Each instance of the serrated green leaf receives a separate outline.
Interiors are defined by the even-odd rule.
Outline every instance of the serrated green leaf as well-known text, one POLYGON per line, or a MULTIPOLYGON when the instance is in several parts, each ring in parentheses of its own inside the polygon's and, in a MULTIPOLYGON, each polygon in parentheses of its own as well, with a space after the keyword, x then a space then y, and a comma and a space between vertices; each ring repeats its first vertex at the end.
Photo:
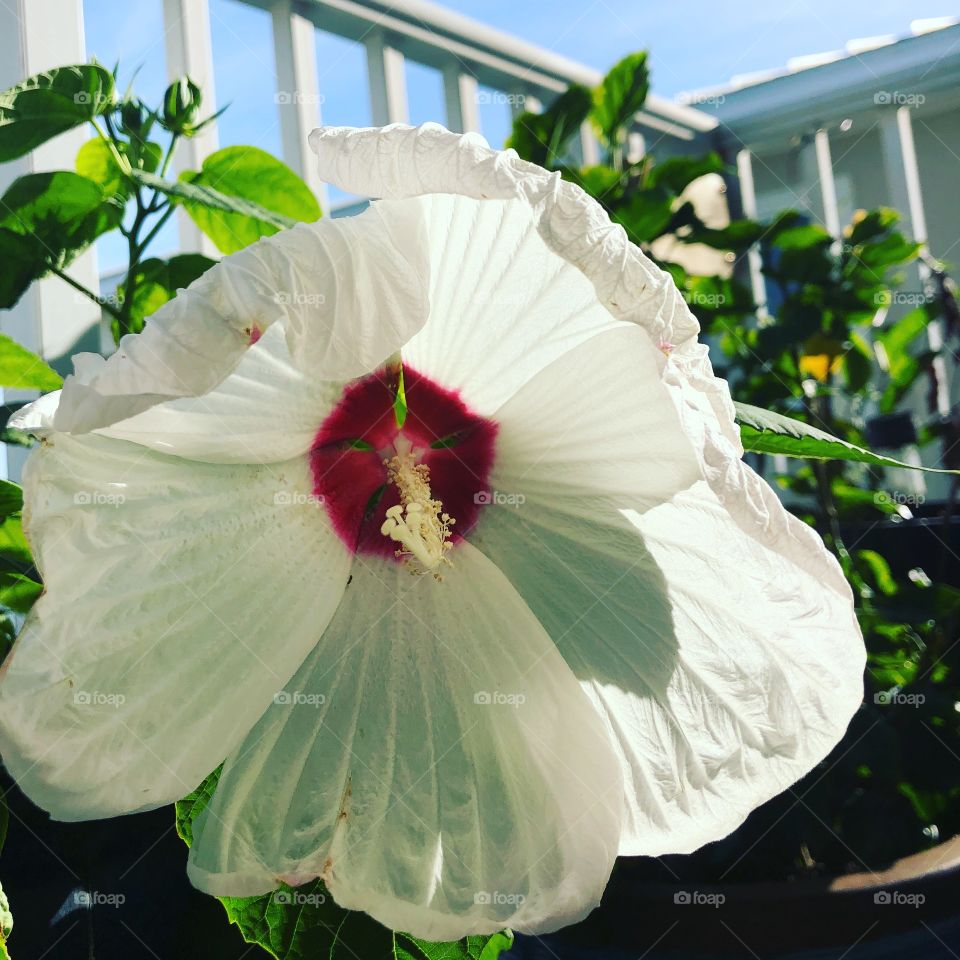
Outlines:
POLYGON ((212 189, 225 196, 249 202, 273 214, 271 218, 210 205, 201 200, 185 199, 184 206, 191 217, 224 254, 236 252, 264 236, 272 235, 284 226, 297 222, 314 222, 322 215, 317 199, 303 180, 288 166, 264 151, 251 146, 231 146, 219 150, 205 159, 200 171, 186 171, 180 180, 198 188, 212 189), (276 223, 276 216, 283 218, 285 223, 276 223))
POLYGON ((768 410, 737 402, 735 406, 744 449, 750 452, 777 454, 804 459, 825 460, 841 460, 945 474, 960 474, 960 471, 918 466, 876 453, 834 436, 809 424, 768 410))
POLYGON ((0 334, 0 387, 40 390, 45 392, 58 389, 62 384, 62 378, 43 360, 6 335, 0 334))
POLYGON ((609 146, 622 141, 623 133, 631 124, 635 115, 643 106, 649 90, 649 75, 646 52, 637 52, 624 57, 607 73, 600 85, 594 92, 592 118, 599 134, 609 146))
POLYGON ((59 67, 31 77, 0 93, 0 162, 5 162, 24 155, 53 137, 112 109, 114 102, 114 81, 111 73, 98 64, 59 67))

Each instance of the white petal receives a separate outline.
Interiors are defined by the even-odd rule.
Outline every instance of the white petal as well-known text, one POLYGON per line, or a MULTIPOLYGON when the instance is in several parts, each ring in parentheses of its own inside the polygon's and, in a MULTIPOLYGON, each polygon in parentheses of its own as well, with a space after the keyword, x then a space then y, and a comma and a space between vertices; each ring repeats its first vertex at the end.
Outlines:
POLYGON ((577 186, 533 164, 518 159, 514 151, 494 151, 476 134, 456 135, 433 123, 415 127, 397 124, 382 128, 321 127, 310 134, 321 178, 351 192, 390 199, 447 192, 477 199, 519 200, 529 205, 545 246, 580 270, 594 286, 598 300, 614 318, 643 326, 654 344, 669 350, 676 375, 703 399, 726 443, 741 453, 727 383, 714 377, 705 347, 697 342, 699 326, 669 274, 655 265, 627 236, 621 225, 612 223, 601 205, 577 186))
POLYGON ((441 584, 385 562, 357 563, 343 603, 319 645, 289 687, 291 703, 272 707, 237 753, 228 760, 212 803, 196 822, 189 868, 194 884, 215 894, 255 894, 276 888, 280 875, 301 880, 321 874, 339 905, 366 911, 385 925, 434 940, 508 927, 531 932, 553 929, 583 917, 599 900, 613 862, 620 830, 622 780, 599 719, 544 631, 495 566, 466 543, 459 545, 441 584))
POLYGON ((102 435, 133 441, 163 453, 209 462, 268 463, 291 459, 309 451, 320 426, 342 394, 343 382, 317 379, 292 363, 282 329, 277 323, 243 357, 236 371, 209 393, 158 404, 143 413, 98 431, 102 435))
POLYGON ((472 539, 506 572, 550 634, 602 714, 624 765, 628 814, 620 854, 649 855, 689 852, 734 830, 754 808, 803 776, 837 744, 861 700, 864 651, 848 588, 834 584, 836 563, 815 535, 777 505, 766 529, 745 530, 731 517, 704 482, 657 507, 621 499, 525 503, 517 509, 490 507, 472 539))
POLYGON ((481 415, 490 415, 533 375, 558 356, 598 332, 617 324, 598 300, 593 285, 576 267, 549 249, 541 237, 530 205, 520 200, 481 200, 438 194, 422 198, 429 240, 431 269, 430 320, 403 350, 405 361, 447 387, 457 389, 465 402, 481 415))
POLYGON ((67 378, 55 420, 56 430, 78 433, 96 429, 136 415, 162 401, 205 394, 216 386, 233 370, 253 340, 275 322, 282 322, 293 361, 315 379, 344 380, 367 373, 408 340, 427 318, 429 274, 420 204, 394 203, 373 208, 356 217, 298 225, 259 242, 220 262, 154 314, 140 335, 124 337, 116 353, 95 370, 67 378))
POLYGON ((91 436, 57 435, 32 455, 25 472, 26 528, 46 586, 8 659, 0 683, 0 745, 6 766, 28 796, 58 819, 86 819, 154 807, 185 795, 239 743, 312 648, 339 603, 351 558, 331 529, 323 507, 309 499, 310 479, 306 459, 262 467, 206 465, 158 455, 134 444, 91 436))
POLYGON ((498 424, 497 457, 490 479, 493 499, 520 501, 527 498, 579 497, 618 494, 631 497, 631 502, 662 503, 702 477, 697 455, 683 430, 671 393, 659 379, 664 357, 650 343, 644 332, 628 324, 597 335, 559 358, 530 381, 494 415, 498 424))

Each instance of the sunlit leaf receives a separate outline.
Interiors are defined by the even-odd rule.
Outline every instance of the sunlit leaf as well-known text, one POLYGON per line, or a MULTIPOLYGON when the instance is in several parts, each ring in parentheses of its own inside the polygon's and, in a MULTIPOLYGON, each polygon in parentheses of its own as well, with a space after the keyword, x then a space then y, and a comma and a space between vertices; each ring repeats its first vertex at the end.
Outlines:
POLYGON ((180 181, 199 189, 212 190, 226 197, 252 203, 274 215, 267 219, 253 211, 227 210, 221 205, 212 205, 201 199, 184 198, 183 204, 191 217, 224 254, 236 252, 264 236, 272 235, 284 226, 300 221, 313 222, 321 216, 320 204, 305 182, 286 164, 262 150, 249 146, 232 146, 221 149, 206 158, 200 171, 184 172, 180 181))
POLYGON ((742 403, 735 403, 737 418, 740 424, 741 440, 745 450, 759 453, 778 454, 805 459, 850 461, 936 473, 960 473, 956 471, 918 466, 875 453, 834 436, 807 423, 767 410, 742 403))
POLYGON ((637 52, 624 57, 608 72, 594 94, 592 118, 599 133, 606 143, 614 144, 622 139, 623 133, 632 123, 634 116, 644 105, 649 89, 649 75, 646 52, 637 52))
POLYGON ((6 387, 24 389, 35 389, 45 392, 57 389, 62 385, 62 378, 43 360, 6 335, 0 334, 0 387, 6 387))
POLYGON ((8 161, 24 155, 53 137, 77 126, 111 109, 114 104, 114 81, 111 73, 98 64, 59 67, 31 77, 0 93, 0 162, 8 161))

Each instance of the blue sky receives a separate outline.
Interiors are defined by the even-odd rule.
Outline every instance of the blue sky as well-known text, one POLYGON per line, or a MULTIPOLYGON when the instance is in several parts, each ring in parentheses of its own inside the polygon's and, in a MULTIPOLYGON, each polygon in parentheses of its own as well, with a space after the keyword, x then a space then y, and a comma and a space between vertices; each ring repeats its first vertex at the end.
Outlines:
MULTIPOLYGON (((629 51, 645 48, 650 50, 654 91, 665 96, 724 82, 734 75, 781 66, 791 57, 840 48, 850 39, 880 34, 907 34, 912 19, 946 16, 954 11, 942 0, 815 0, 784 0, 774 3, 692 0, 659 4, 646 0, 448 0, 447 7, 601 70, 629 51)), ((274 101, 273 54, 269 14, 235 0, 210 0, 217 105, 232 104, 219 122, 220 144, 250 143, 277 154, 281 145, 274 101)), ((165 85, 162 0, 84 0, 87 52, 109 65, 120 60, 122 83, 139 67, 134 87, 145 100, 157 102, 165 85)), ((318 33, 317 51, 324 122, 361 125, 370 123, 363 52, 358 45, 318 33)), ((442 95, 437 73, 408 63, 408 82, 412 122, 442 118, 442 95)), ((506 105, 494 102, 480 106, 483 131, 493 145, 500 145, 510 126, 506 105)), ((101 269, 106 272, 122 265, 122 246, 109 237, 99 247, 101 269)), ((158 237, 157 253, 171 252, 177 244, 173 224, 158 237)))

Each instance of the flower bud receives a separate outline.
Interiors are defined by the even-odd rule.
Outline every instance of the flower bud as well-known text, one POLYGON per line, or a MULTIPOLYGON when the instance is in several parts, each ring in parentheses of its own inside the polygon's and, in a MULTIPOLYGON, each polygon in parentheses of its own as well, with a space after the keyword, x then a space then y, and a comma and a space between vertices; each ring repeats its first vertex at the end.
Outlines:
POLYGON ((183 77, 170 84, 164 95, 162 126, 173 132, 188 136, 192 135, 202 99, 200 87, 187 77, 183 77))

